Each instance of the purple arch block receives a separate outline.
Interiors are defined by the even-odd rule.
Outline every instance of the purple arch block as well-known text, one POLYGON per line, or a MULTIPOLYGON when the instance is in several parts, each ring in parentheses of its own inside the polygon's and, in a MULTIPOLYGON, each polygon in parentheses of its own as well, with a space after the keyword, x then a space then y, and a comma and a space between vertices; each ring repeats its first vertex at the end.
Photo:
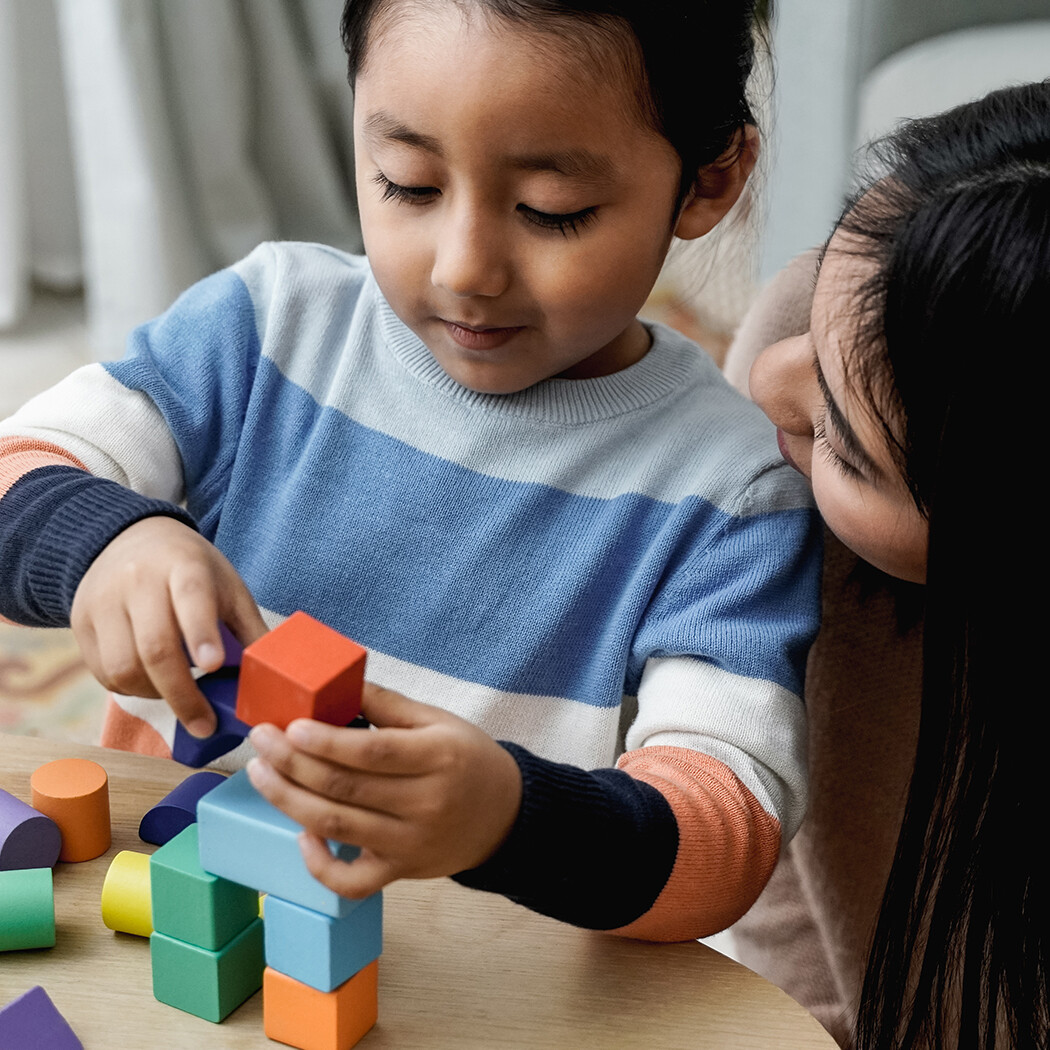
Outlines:
POLYGON ((235 667, 223 669, 200 677, 196 682, 215 712, 217 720, 216 731, 208 738, 197 738, 187 732, 181 723, 177 723, 172 751, 174 759, 189 767, 200 768, 236 747, 248 734, 251 728, 235 716, 239 670, 235 667))
POLYGON ((53 867, 58 858, 62 842, 60 830, 51 819, 0 788, 0 870, 8 870, 53 867))
POLYGON ((144 815, 140 823, 139 836, 144 841, 158 845, 164 845, 191 824, 197 822, 196 810, 199 799, 227 778, 221 773, 209 771, 200 771, 189 776, 144 815))

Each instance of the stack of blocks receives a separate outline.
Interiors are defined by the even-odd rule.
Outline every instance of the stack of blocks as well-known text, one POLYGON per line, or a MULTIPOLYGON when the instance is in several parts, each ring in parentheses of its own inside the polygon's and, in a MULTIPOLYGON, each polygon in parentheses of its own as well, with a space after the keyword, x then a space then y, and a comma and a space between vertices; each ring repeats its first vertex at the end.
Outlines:
MULTIPOLYGON (((266 969, 262 977, 265 1035, 302 1050, 348 1050, 373 1026, 377 1016, 377 969, 382 947, 382 894, 359 901, 344 899, 314 879, 305 866, 297 839, 302 828, 255 791, 243 770, 214 787, 198 803, 197 822, 153 855, 157 865, 168 850, 182 872, 189 869, 213 879, 216 894, 233 885, 267 893, 263 930, 266 969)), ((237 690, 236 718, 248 726, 268 722, 283 728, 297 717, 308 717, 346 726, 359 714, 366 650, 303 613, 297 613, 244 651, 237 690)), ((169 941, 203 936, 202 929, 165 930, 158 909, 157 868, 152 869, 155 944, 182 953, 172 966, 187 966, 186 948, 171 948, 169 941)), ((245 923, 225 946, 256 937, 256 922, 248 919, 255 893, 233 906, 245 923)), ((355 846, 330 842, 334 855, 349 862, 359 853, 355 846)), ((226 969, 240 973, 251 953, 247 948, 226 969)), ((224 981, 221 964, 209 962, 210 981, 224 981)), ((154 947, 154 980, 157 997, 172 1002, 157 990, 157 960, 165 957, 154 947)), ((249 983, 245 980, 228 999, 244 993, 249 983)))

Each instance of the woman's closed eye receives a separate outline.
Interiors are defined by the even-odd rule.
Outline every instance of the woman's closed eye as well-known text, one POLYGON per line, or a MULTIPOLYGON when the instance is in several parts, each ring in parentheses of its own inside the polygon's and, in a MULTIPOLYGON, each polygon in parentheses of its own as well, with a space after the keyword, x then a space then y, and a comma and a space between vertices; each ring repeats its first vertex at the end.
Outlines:
POLYGON ((822 455, 843 474, 847 477, 857 480, 864 480, 865 476, 855 465, 841 455, 829 441, 826 426, 827 414, 825 410, 814 423, 813 427, 814 441, 820 447, 822 455))

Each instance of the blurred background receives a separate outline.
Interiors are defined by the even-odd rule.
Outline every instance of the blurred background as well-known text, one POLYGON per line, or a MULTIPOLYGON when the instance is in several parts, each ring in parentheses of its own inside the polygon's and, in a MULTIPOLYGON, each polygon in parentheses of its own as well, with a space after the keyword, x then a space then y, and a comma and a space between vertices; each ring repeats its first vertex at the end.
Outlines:
MULTIPOLYGON (((0 0, 0 418, 86 360, 118 357, 130 328, 164 310, 183 288, 270 238, 318 240, 357 252, 362 247, 352 192, 351 105, 338 29, 341 0, 0 0)), ((752 90, 766 148, 750 194, 718 232, 673 255, 646 311, 693 336, 719 361, 758 287, 799 251, 826 239, 849 185, 861 145, 905 117, 935 112, 1002 85, 1050 77, 1050 0, 778 0, 752 90)), ((0 624, 0 730, 94 738, 101 709, 99 689, 84 674, 68 632, 33 632, 0 624)))

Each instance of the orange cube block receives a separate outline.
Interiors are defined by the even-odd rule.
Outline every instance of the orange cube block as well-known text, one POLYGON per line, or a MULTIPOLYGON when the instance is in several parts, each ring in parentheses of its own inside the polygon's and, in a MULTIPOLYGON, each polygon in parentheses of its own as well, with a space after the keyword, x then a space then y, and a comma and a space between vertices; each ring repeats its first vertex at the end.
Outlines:
POLYGON ((277 627, 246 648, 242 658, 236 709, 237 718, 250 725, 270 722, 283 729, 296 718, 304 717, 339 725, 348 725, 359 713, 367 652, 364 648, 304 612, 298 611, 277 627))
POLYGON ((92 859, 106 852, 111 844, 111 828, 107 773, 101 765, 86 759, 70 758, 52 761, 40 767, 31 775, 32 807, 51 818, 61 831, 62 843, 59 861, 78 862, 92 859))
POLYGON ((263 972, 263 1009, 264 1033, 268 1038, 302 1050, 350 1050, 376 1023, 378 1012, 378 958, 333 991, 322 992, 268 967, 263 972))

